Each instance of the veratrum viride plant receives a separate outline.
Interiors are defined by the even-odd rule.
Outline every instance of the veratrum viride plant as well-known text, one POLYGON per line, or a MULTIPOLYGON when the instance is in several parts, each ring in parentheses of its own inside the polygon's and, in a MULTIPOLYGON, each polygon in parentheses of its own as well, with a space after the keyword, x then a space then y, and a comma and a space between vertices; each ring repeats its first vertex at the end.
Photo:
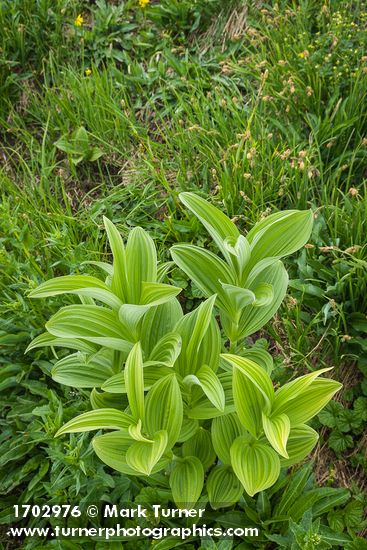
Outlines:
POLYGON ((91 410, 67 422, 55 435, 103 429, 92 441, 93 448, 100 459, 109 466, 130 476, 153 476, 157 486, 170 487, 173 501, 180 507, 192 507, 203 494, 214 508, 234 505, 245 491, 250 497, 277 482, 280 470, 304 459, 316 444, 319 435, 306 423, 320 411, 342 385, 329 378, 320 377, 327 369, 311 372, 275 389, 271 377, 273 361, 271 355, 259 346, 247 347, 246 338, 263 327, 276 312, 286 293, 288 277, 281 258, 301 248, 309 238, 313 220, 311 211, 284 211, 269 216, 257 223, 245 238, 222 212, 192 193, 181 193, 180 199, 202 223, 217 245, 220 256, 191 244, 179 244, 171 248, 172 260, 187 274, 206 297, 197 309, 184 315, 177 298, 181 289, 163 282, 173 262, 159 264, 152 238, 141 228, 132 229, 125 246, 115 226, 108 219, 104 220, 113 258, 113 265, 94 261, 103 274, 102 278, 84 275, 58 277, 44 283, 30 293, 30 298, 44 298, 64 293, 76 294, 82 303, 61 308, 46 324, 46 331, 33 341, 28 349, 44 346, 61 347, 74 351, 54 362, 52 378, 62 384, 77 388, 90 388, 91 410))

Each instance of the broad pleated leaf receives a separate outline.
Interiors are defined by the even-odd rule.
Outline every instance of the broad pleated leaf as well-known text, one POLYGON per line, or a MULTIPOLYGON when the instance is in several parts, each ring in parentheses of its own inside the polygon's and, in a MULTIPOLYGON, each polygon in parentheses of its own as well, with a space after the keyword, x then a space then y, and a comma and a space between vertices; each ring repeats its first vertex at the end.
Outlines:
POLYGON ((123 302, 129 301, 129 285, 126 261, 126 257, 124 244, 120 234, 112 222, 104 216, 103 219, 113 257, 113 270, 111 286, 112 288, 112 292, 118 296, 123 302))
POLYGON ((126 451, 134 443, 126 429, 118 431, 97 436, 92 439, 92 445, 95 452, 102 462, 103 462, 112 468, 127 475, 137 475, 137 471, 126 464, 126 451))
POLYGON ((243 235, 239 235, 237 239, 234 237, 227 237, 223 243, 224 246, 227 250, 230 255, 229 258, 232 265, 237 276, 237 281, 236 281, 238 285, 244 285, 245 281, 244 273, 247 265, 250 259, 251 253, 251 248, 247 240, 243 235))
POLYGON ((171 374, 162 378, 151 388, 146 397, 145 406, 145 417, 144 426, 145 432, 152 436, 158 431, 162 430, 166 430, 168 434, 168 446, 171 447, 177 440, 181 430, 183 410, 182 400, 180 388, 175 375, 171 374))
POLYGON ((233 276, 229 268, 225 262, 211 252, 193 245, 183 244, 181 245, 175 245, 170 249, 172 257, 175 262, 189 277, 204 294, 207 298, 215 294, 221 295, 221 283, 234 284, 233 276))
POLYGON ((138 341, 133 347, 127 359, 124 372, 125 385, 132 415, 136 420, 144 418, 144 386, 143 361, 141 347, 140 343, 138 341))
POLYGON ((284 385, 276 391, 274 399, 273 410, 272 412, 275 414, 281 414, 285 409, 288 405, 289 401, 296 398, 301 394, 305 392, 312 382, 319 376, 325 372, 332 370, 332 367, 328 368, 324 368, 302 376, 284 385))
POLYGON ((246 492, 251 496, 270 487, 277 481, 280 471, 280 461, 278 455, 269 445, 258 442, 253 442, 249 443, 248 438, 243 436, 236 439, 232 445, 230 450, 231 462, 234 472, 241 482, 246 492))
POLYGON ((219 465, 212 469, 206 481, 206 487, 208 492, 209 500, 211 507, 216 510, 217 508, 228 507, 238 502, 243 493, 243 486, 233 471, 232 467, 228 465, 219 465))
MULTIPOLYGON (((171 369, 162 365, 146 366, 143 363, 144 389, 145 391, 149 390, 159 379, 172 373, 171 369)), ((103 383, 101 387, 104 391, 111 393, 119 394, 123 394, 127 392, 125 381, 125 376, 124 371, 112 376, 103 383)))
MULTIPOLYGON (((125 474, 134 476, 139 475, 137 471, 129 466, 126 461, 126 453, 128 449, 133 442, 130 437, 126 432, 119 431, 95 437, 92 441, 93 448, 98 457, 107 465, 116 470, 125 474)), ((170 461, 170 457, 165 456, 154 466, 151 473, 153 474, 159 471, 163 468, 167 466, 170 461)))
POLYGON ((204 470, 200 460, 196 457, 192 456, 177 460, 171 473, 169 481, 174 502, 179 508, 190 509, 194 507, 201 494, 204 482, 204 470))
POLYGON ((175 297, 181 292, 181 288, 166 284, 162 283, 152 282, 142 282, 142 290, 141 294, 140 303, 152 306, 156 306, 164 303, 170 300, 175 297))
POLYGON ((241 355, 251 360, 263 368, 270 375, 273 369, 273 359, 269 352, 262 348, 252 347, 254 348, 247 349, 241 352, 241 355))
POLYGON ((129 302, 135 304, 139 304, 141 299, 142 283, 147 283, 156 282, 157 278, 157 258, 155 246, 152 238, 141 227, 136 227, 130 232, 126 247, 126 257, 128 277, 130 285, 129 293, 130 297, 129 302))
POLYGON ((164 262, 157 265, 157 282, 163 282, 167 274, 171 272, 175 267, 175 265, 173 261, 167 261, 169 262, 164 262))
POLYGON ((262 417, 264 432, 269 442, 276 451, 283 457, 288 458, 287 447, 287 443, 290 431, 290 422, 288 417, 284 414, 269 416, 263 414, 262 417))
POLYGON ((242 424, 254 437, 258 437, 262 430, 262 412, 268 406, 264 397, 264 396, 254 383, 238 369, 234 369, 233 376, 233 395, 235 407, 239 419, 242 424))
POLYGON ((201 420, 214 418, 235 412, 235 407, 233 398, 232 383, 232 373, 230 372, 218 373, 218 378, 224 390, 225 396, 225 407, 223 411, 221 411, 213 406, 209 401, 205 395, 196 396, 193 387, 191 405, 186 411, 187 416, 194 419, 199 419, 201 420))
MULTIPOLYGON (((97 410, 105 408, 110 408, 118 409, 122 408, 126 409, 128 406, 127 396, 116 395, 102 391, 100 391, 96 388, 93 388, 90 394, 90 402, 93 409, 97 410)), ((135 421, 131 416, 133 422, 135 421)))
POLYGON ((192 437, 185 442, 182 447, 182 457, 190 456, 194 456, 198 458, 202 464, 205 470, 212 465, 216 458, 216 454, 213 448, 211 440, 210 432, 201 427, 200 427, 192 437))
POLYGON ((108 378, 114 374, 112 366, 112 361, 111 354, 94 354, 91 356, 79 352, 68 356, 58 361, 53 367, 51 373, 53 379, 59 383, 77 388, 87 388, 100 387, 108 378))
POLYGON ((113 265, 109 263, 100 261, 85 261, 80 264, 82 265, 93 265, 98 267, 103 270, 106 274, 112 277, 113 273, 113 265))
POLYGON ((311 233, 313 222, 313 215, 310 210, 306 211, 289 210, 271 215, 264 219, 254 226, 252 230, 248 233, 247 238, 251 246, 251 265, 255 265, 260 260, 266 257, 282 257, 291 254, 302 247, 309 239, 311 233))
POLYGON ((132 338, 124 325, 119 320, 115 312, 103 307, 88 305, 73 305, 61 308, 46 324, 47 329, 53 336, 68 338, 79 338, 111 348, 123 351, 129 351, 132 346, 131 342, 132 338))
POLYGON ((56 437, 66 433, 81 432, 103 429, 109 429, 118 430, 123 428, 127 429, 128 427, 133 421, 131 416, 115 409, 101 409, 97 410, 89 411, 78 416, 68 422, 61 427, 55 435, 56 437))
POLYGON ((162 337, 168 333, 173 331, 177 323, 183 316, 182 309, 177 299, 173 299, 161 305, 150 308, 148 312, 144 315, 141 326, 141 344, 146 358, 149 357, 156 345, 162 337))
POLYGON ((305 423, 319 413, 330 400, 333 396, 343 385, 333 380, 323 378, 314 380, 303 393, 299 394, 296 398, 291 400, 282 406, 282 412, 288 416, 292 427, 305 423))
POLYGON ((224 391, 219 379, 215 373, 208 366, 204 365, 197 371, 196 375, 189 375, 185 377, 184 382, 189 385, 193 384, 200 386, 203 391, 211 403, 218 409, 223 412, 225 405, 225 396, 224 391))
POLYGON ((281 467, 288 467, 301 461, 308 456, 316 444, 319 437, 316 431, 309 426, 305 425, 301 425, 291 429, 287 444, 288 459, 281 458, 281 467))
POLYGON ((184 192, 179 195, 180 199, 185 206, 190 209, 201 222, 209 233, 223 254, 228 258, 228 252, 223 242, 229 237, 236 239, 239 237, 239 232, 234 224, 223 212, 195 194, 188 192, 184 192))
POLYGON ((81 296, 91 297, 117 310, 123 304, 119 297, 112 293, 110 288, 102 281, 95 277, 83 275, 72 275, 57 277, 43 283, 28 294, 30 298, 43 298, 63 294, 73 294, 81 296))
POLYGON ((175 332, 170 332, 161 338, 154 347, 149 356, 147 363, 153 361, 169 367, 172 367, 180 353, 182 344, 181 336, 175 332))
POLYGON ((152 442, 152 439, 147 438, 143 433, 142 430, 142 420, 141 422, 140 418, 136 424, 131 424, 128 429, 130 435, 132 439, 136 441, 145 442, 152 442))
POLYGON ((238 321, 237 320, 231 328, 231 319, 223 315, 221 317, 226 334, 234 341, 252 334, 261 328, 274 316, 285 296, 288 282, 288 275, 282 263, 279 261, 264 269, 252 282, 249 288, 255 295, 259 288, 268 289, 263 300, 264 305, 254 304, 248 305, 243 308, 238 321), (269 303, 270 293, 270 287, 272 287, 273 297, 269 303))
POLYGON ((244 288, 237 286, 222 283, 222 287, 223 291, 221 295, 220 307, 225 310, 228 315, 233 319, 236 319, 240 314, 242 310, 245 306, 254 304, 256 300, 256 297, 253 291, 249 290, 248 288, 244 288))
POLYGON ((161 458, 166 448, 168 439, 166 431, 163 430, 156 433, 152 441, 151 442, 143 441, 137 441, 130 446, 126 453, 126 461, 129 466, 141 474, 149 476, 154 468, 161 458))
POLYGON ((126 327, 135 340, 139 339, 140 327, 140 323, 143 317, 151 307, 148 305, 124 304, 119 308, 118 315, 119 319, 122 324, 126 327))
POLYGON ((183 419, 180 433, 177 441, 180 442, 184 442, 191 438, 196 432, 199 428, 199 423, 196 419, 192 419, 185 416, 184 415, 183 419))
POLYGON ((213 419, 211 427, 212 440, 213 446, 220 460, 225 464, 231 464, 230 451, 232 444, 236 438, 247 433, 239 421, 236 414, 229 414, 213 419))
POLYGON ((242 357, 231 354, 222 354, 222 357, 233 365, 234 369, 234 373, 237 371, 241 372, 262 394, 268 406, 270 407, 274 399, 274 389, 270 378, 263 368, 247 357, 242 357))
POLYGON ((74 338, 59 338, 54 336, 48 332, 44 332, 35 338, 29 345, 26 349, 25 353, 33 349, 41 347, 63 347, 87 353, 93 353, 100 347, 95 344, 74 338))
POLYGON ((272 302, 274 298, 273 288, 271 284, 266 283, 262 282, 253 287, 253 291, 255 295, 256 299, 255 298, 254 306, 258 307, 269 306, 272 302))
POLYGON ((220 332, 216 321, 212 315, 212 309, 215 298, 213 297, 204 302, 195 310, 185 315, 176 325, 175 331, 181 335, 182 343, 181 352, 175 364, 175 369, 183 376, 190 374, 195 374, 203 364, 208 365, 214 372, 218 369, 219 363, 219 355, 221 344, 220 332))
POLYGON ((200 305, 195 312, 195 321, 191 335, 190 339, 186 347, 186 357, 187 361, 192 362, 194 361, 199 351, 200 346, 207 331, 211 320, 213 308, 215 301, 215 296, 213 296, 200 304, 200 305))

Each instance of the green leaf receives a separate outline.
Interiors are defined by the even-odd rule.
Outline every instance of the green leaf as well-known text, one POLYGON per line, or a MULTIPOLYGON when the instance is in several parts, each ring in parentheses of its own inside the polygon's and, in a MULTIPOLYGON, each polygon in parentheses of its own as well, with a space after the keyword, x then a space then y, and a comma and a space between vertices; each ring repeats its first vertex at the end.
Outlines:
POLYGON ((270 215, 255 225, 248 234, 247 238, 251 246, 251 257, 250 264, 253 266, 262 259, 268 257, 283 257, 292 253, 304 246, 309 239, 311 233, 313 222, 313 215, 311 210, 303 211, 289 210, 270 215))
POLYGON ((181 245, 175 245, 170 249, 172 258, 175 262, 188 276, 203 293, 207 298, 217 293, 218 297, 218 306, 222 289, 221 283, 233 284, 234 282, 232 274, 229 268, 225 262, 209 251, 193 245, 183 244, 181 245))
POLYGON ((341 453, 347 449, 354 447, 353 437, 349 434, 341 433, 338 431, 333 431, 330 435, 328 440, 328 444, 330 448, 334 450, 337 454, 341 453))
POLYGON ((131 424, 128 428, 129 433, 132 439, 143 442, 152 442, 152 439, 147 438, 142 432, 142 421, 139 419, 136 424, 131 424))
POLYGON ((98 261, 85 261, 80 264, 82 265, 94 265, 98 267, 104 271, 108 275, 112 277, 113 273, 113 265, 110 264, 106 262, 98 261))
POLYGON ((181 351, 182 342, 181 337, 178 333, 174 332, 169 332, 162 337, 157 343, 154 347, 149 356, 147 363, 148 365, 152 362, 158 363, 164 365, 171 368, 174 364, 181 351))
POLYGON ((289 457, 286 448, 289 435, 290 431, 290 422, 288 417, 284 414, 269 417, 263 413, 262 417, 264 432, 269 442, 276 451, 282 456, 288 459, 289 457))
POLYGON ((104 350, 104 352, 90 356, 79 352, 68 356, 58 361, 53 367, 51 373, 53 380, 61 384, 78 388, 87 388, 100 387, 106 380, 106 379, 114 374, 112 366, 112 358, 110 353, 105 353, 110 350, 104 350))
POLYGON ((282 492, 281 497, 274 510, 274 516, 279 516, 286 515, 293 504, 303 493, 307 483, 312 473, 313 463, 309 462, 289 477, 289 482, 286 487, 282 492))
MULTIPOLYGON (((95 388, 93 388, 90 394, 90 402, 94 410, 97 410, 105 408, 109 408, 120 409, 121 405, 121 396, 111 394, 103 391, 99 391, 95 388)), ((132 418, 132 422, 134 421, 132 418)))
POLYGON ((125 455, 128 449, 133 442, 127 430, 120 430, 118 431, 94 437, 92 443, 93 448, 99 458, 108 465, 117 470, 132 475, 136 475, 136 471, 126 464, 125 455))
MULTIPOLYGON (((314 516, 320 516, 332 510, 345 504, 351 497, 349 490, 338 487, 334 488, 327 488, 327 492, 322 494, 322 498, 315 503, 313 507, 313 512, 314 516)), ((349 523, 349 519, 348 516, 350 512, 350 506, 360 506, 360 515, 354 518, 354 527, 358 527, 363 519, 363 504, 353 500, 346 506, 345 510, 346 522, 349 523)))
POLYGON ((276 414, 284 413, 288 416, 292 427, 306 422, 319 413, 322 408, 328 403, 333 396, 342 386, 340 383, 329 379, 316 379, 308 386, 306 390, 293 399, 287 402, 282 401, 282 406, 277 409, 276 414))
POLYGON ((196 432, 199 428, 199 423, 196 419, 192 419, 185 416, 183 418, 180 434, 179 437, 177 441, 180 442, 184 442, 192 437, 196 432))
POLYGON ((280 471, 280 461, 275 451, 269 446, 260 442, 250 442, 247 437, 241 436, 236 439, 232 445, 230 451, 232 467, 235 473, 241 482, 246 492, 251 496, 270 487, 277 481, 280 471))
POLYGON ((225 405, 225 396, 224 391, 219 379, 215 373, 208 366, 204 365, 199 370, 195 375, 189 375, 184 378, 184 383, 191 385, 197 385, 202 388, 203 391, 207 397, 216 408, 223 412, 225 405))
POLYGON ((190 509, 194 507, 201 494, 204 482, 204 469, 199 459, 194 456, 176 460, 175 464, 170 475, 169 481, 174 502, 179 508, 190 509))
POLYGON ((144 418, 144 387, 143 364, 142 352, 140 342, 138 342, 133 347, 127 359, 124 372, 124 380, 130 407, 132 415, 136 420, 144 418))
POLYGON ((244 277, 245 269, 250 259, 251 253, 251 249, 249 244, 247 240, 243 235, 239 235, 237 238, 233 237, 228 237, 224 240, 223 245, 227 250, 230 255, 229 258, 232 265, 237 275, 237 284, 244 285, 246 277, 244 277))
POLYGON ((245 306, 254 304, 256 300, 256 296, 251 290, 237 286, 232 285, 228 284, 222 283, 222 299, 220 305, 226 312, 231 318, 236 319, 238 315, 238 317, 245 306))
POLYGON ((153 307, 144 315, 141 326, 141 342, 142 348, 146 357, 149 357, 159 340, 168 333, 173 331, 177 323, 183 316, 182 309, 177 299, 174 299, 159 306, 153 307))
POLYGON ((163 282, 167 274, 171 272, 173 268, 174 270, 175 265, 173 261, 167 261, 169 262, 164 262, 158 265, 157 268, 157 282, 163 282))
POLYGON ((181 430, 183 411, 182 399, 179 385, 174 374, 170 374, 157 381, 147 394, 145 404, 145 417, 144 426, 146 433, 152 435, 161 430, 166 430, 168 434, 168 448, 172 447, 177 440, 181 430))
POLYGON ((210 323, 215 300, 215 296, 212 297, 201 303, 199 307, 197 308, 193 317, 195 320, 190 339, 186 348, 186 360, 191 363, 195 360, 204 337, 208 330, 210 323))
POLYGON ((233 342, 259 331, 275 314, 285 296, 288 282, 288 276, 282 262, 278 261, 260 271, 254 279, 246 282, 248 289, 255 294, 259 292, 259 300, 242 308, 238 319, 229 318, 225 311, 221 316, 223 327, 226 334, 233 342), (271 293, 274 294, 270 302, 271 293))
POLYGON ((182 345, 181 352, 175 364, 175 368, 179 373, 183 377, 189 374, 194 374, 204 365, 208 365, 214 372, 218 369, 219 363, 219 355, 221 344, 220 332, 217 324, 212 315, 212 309, 215 298, 213 297, 204 302, 195 310, 185 315, 176 325, 175 331, 181 335, 182 341, 182 345))
POLYGON ((120 322, 124 325, 132 336, 134 340, 139 339, 140 329, 139 330, 140 325, 139 323, 150 308, 149 305, 123 304, 119 309, 118 314, 120 322))
POLYGON ((153 469, 162 457, 167 446, 168 438, 166 430, 158 431, 154 436, 153 441, 149 442, 145 441, 138 441, 129 447, 126 453, 126 461, 129 466, 138 472, 145 475, 150 475, 153 469))
MULTIPOLYGON (((159 379, 172 373, 171 369, 162 365, 146 366, 143 363, 144 389, 145 391, 149 390, 159 379)), ((101 388, 105 391, 111 393, 119 394, 123 394, 127 392, 125 381, 125 372, 121 372, 109 378, 102 384, 101 388)))
POLYGON ((140 227, 136 227, 130 232, 126 248, 126 258, 128 278, 130 285, 129 302, 135 304, 139 304, 141 299, 142 287, 142 282, 149 283, 156 282, 157 278, 157 258, 155 246, 151 237, 140 227))
POLYGON ((164 303, 170 300, 175 297, 181 292, 181 288, 166 284, 162 283, 152 282, 142 282, 141 293, 141 304, 152 306, 156 306, 164 303))
POLYGON ((112 292, 118 296, 123 302, 127 302, 129 297, 129 284, 127 270, 126 257, 124 244, 120 234, 112 222, 104 216, 103 219, 113 257, 112 292))
POLYGON ((229 254, 224 242, 229 236, 236 240, 240 235, 238 230, 232 221, 221 211, 203 199, 193 193, 185 192, 179 195, 180 199, 194 214, 201 222, 214 240, 219 248, 229 261, 229 254))
POLYGON ((127 428, 133 422, 133 418, 129 415, 115 409, 105 408, 107 409, 100 409, 86 412, 76 417, 65 424, 59 429, 55 435, 57 437, 63 434, 68 433, 91 431, 91 430, 108 429, 119 430, 123 428, 127 428))
POLYGON ((330 401, 324 410, 320 411, 318 418, 322 424, 326 426, 331 428, 335 428, 338 426, 339 416, 344 409, 343 405, 340 402, 330 401))
POLYGON ((111 348, 123 351, 130 351, 132 344, 132 337, 125 327, 119 320, 117 314, 113 311, 103 307, 88 305, 72 305, 61 308, 46 324, 46 329, 54 336, 65 338, 79 338, 111 348))
POLYGON ((241 357, 230 354, 222 354, 223 358, 233 365, 233 394, 236 410, 240 421, 247 430, 256 438, 262 430, 262 412, 270 411, 274 393, 271 379, 264 369, 246 357, 241 357))
MULTIPOLYGON (((107 465, 116 470, 125 474, 134 476, 139 475, 137 471, 129 466, 126 461, 126 453, 132 443, 132 441, 128 433, 124 431, 116 431, 118 432, 109 433, 93 438, 92 443, 95 452, 100 459, 107 465)), ((151 472, 153 474, 166 467, 170 460, 170 458, 163 457, 153 468, 151 472)))
POLYGON ((243 488, 240 481, 234 473, 232 467, 227 465, 219 465, 212 469, 207 479, 206 484, 211 507, 215 510, 219 508, 231 506, 239 500, 243 492, 243 488))
POLYGON ((225 407, 223 412, 213 406, 208 400, 206 396, 199 393, 199 396, 194 396, 194 390, 192 393, 192 398, 190 407, 186 411, 187 416, 194 419, 210 419, 227 414, 235 412, 235 408, 233 399, 232 384, 232 373, 230 372, 218 373, 218 378, 224 390, 225 396, 225 407))
POLYGON ((182 457, 190 456, 194 456, 198 458, 202 464, 205 470, 212 465, 216 458, 216 454, 213 448, 211 440, 210 432, 201 427, 200 427, 191 438, 184 442, 182 446, 182 457))
POLYGON ((270 375, 273 369, 273 359, 271 355, 265 349, 252 347, 252 348, 243 350, 241 353, 242 356, 251 360, 263 368, 270 375))
POLYGON ((71 338, 58 338, 47 332, 44 332, 35 338, 29 345, 24 352, 26 353, 31 350, 40 347, 63 347, 76 350, 87 353, 93 353, 99 349, 97 345, 77 339, 71 338))
POLYGON ((306 375, 300 377, 284 385, 276 391, 274 399, 273 410, 272 412, 275 414, 281 414, 287 406, 290 401, 297 398, 300 395, 305 392, 312 382, 319 376, 323 373, 331 370, 333 368, 331 367, 315 371, 306 375))
POLYGON ((215 451, 223 464, 231 464, 230 451, 232 444, 236 438, 247 433, 239 421, 236 414, 227 414, 213 419, 211 427, 212 440, 215 451))
POLYGON ((281 467, 288 467, 301 461, 308 456, 318 441, 318 436, 317 432, 307 425, 301 425, 291 428, 287 444, 288 459, 281 458, 281 467))
POLYGON ((112 293, 110 288, 105 283, 94 277, 82 275, 72 275, 68 276, 57 277, 45 282, 29 293, 29 298, 43 298, 67 293, 82 296, 91 297, 107 305, 116 310, 123 304, 117 296, 112 293))

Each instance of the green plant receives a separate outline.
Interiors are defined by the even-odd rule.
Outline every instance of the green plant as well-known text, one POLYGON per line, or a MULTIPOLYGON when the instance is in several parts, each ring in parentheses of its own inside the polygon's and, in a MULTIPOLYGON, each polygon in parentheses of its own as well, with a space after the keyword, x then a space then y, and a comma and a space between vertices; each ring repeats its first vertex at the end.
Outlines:
POLYGON ((287 283, 286 272, 279 258, 296 250, 306 242, 311 230, 312 218, 310 212, 289 211, 272 215, 255 226, 246 239, 225 215, 195 195, 184 193, 181 198, 205 225, 226 258, 226 262, 205 250, 188 245, 177 245, 172 248, 172 256, 209 298, 196 309, 184 316, 176 297, 180 289, 162 282, 172 263, 158 265, 154 242, 142 228, 132 229, 125 247, 116 227, 105 218, 105 224, 114 258, 113 266, 102 262, 93 262, 106 273, 105 281, 86 275, 58 277, 42 284, 30 293, 31 298, 42 298, 64 293, 77 294, 83 303, 63 307, 46 324, 47 332, 36 338, 27 349, 43 346, 61 346, 77 351, 58 360, 52 370, 53 379, 70 386, 91 388, 92 411, 83 414, 66 423, 56 434, 104 429, 115 430, 93 438, 94 450, 101 460, 116 470, 132 476, 151 476, 163 470, 167 472, 173 500, 182 507, 194 505, 202 493, 206 471, 206 489, 212 508, 227 506, 238 501, 244 489, 252 496, 277 482, 281 468, 302 460, 317 442, 317 433, 306 424, 331 398, 341 385, 337 382, 319 377, 326 369, 307 374, 275 390, 271 380, 272 358, 265 350, 240 348, 239 342, 263 326, 275 312, 284 296, 287 283), (230 337, 230 353, 219 353, 226 350, 214 313, 215 303, 219 309, 225 337, 230 337))
POLYGON ((88 133, 84 127, 82 126, 72 133, 71 137, 63 136, 57 141, 55 142, 55 146, 60 150, 67 153, 70 162, 76 165, 84 161, 94 162, 104 154, 99 147, 91 147, 88 133))

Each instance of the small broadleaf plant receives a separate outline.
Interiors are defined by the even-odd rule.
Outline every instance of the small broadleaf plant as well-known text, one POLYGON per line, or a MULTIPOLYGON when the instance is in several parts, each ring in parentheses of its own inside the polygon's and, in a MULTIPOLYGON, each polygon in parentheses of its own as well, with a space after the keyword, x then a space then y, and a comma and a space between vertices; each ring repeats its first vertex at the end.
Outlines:
POLYGON ((160 472, 159 482, 171 488, 172 498, 179 507, 193 506, 201 496, 208 499, 213 509, 234 505, 245 492, 252 496, 277 482, 281 470, 304 459, 316 444, 318 435, 307 423, 325 406, 342 385, 336 381, 319 376, 330 369, 322 369, 297 378, 276 390, 271 379, 272 356, 260 346, 247 347, 245 338, 260 329, 275 313, 285 295, 288 278, 281 258, 303 246, 309 238, 312 226, 312 213, 308 211, 287 211, 274 214, 261 221, 244 237, 222 212, 193 193, 181 193, 181 200, 201 221, 219 248, 221 256, 190 244, 177 244, 171 250, 173 260, 205 294, 206 298, 194 311, 184 314, 177 297, 181 289, 163 282, 173 263, 158 264, 154 241, 141 227, 132 230, 125 245, 116 227, 106 217, 104 221, 114 263, 93 262, 105 276, 77 275, 58 277, 44 283, 30 293, 30 298, 44 298, 64 293, 76 294, 81 303, 64 306, 46 323, 46 332, 34 339, 27 350, 44 346, 61 347, 73 351, 54 362, 51 376, 59 383, 77 388, 90 388, 91 410, 69 421, 58 430, 56 437, 71 432, 99 431, 92 441, 94 451, 105 464, 127 475, 146 478, 160 472), (222 330, 217 322, 218 311, 222 330))

